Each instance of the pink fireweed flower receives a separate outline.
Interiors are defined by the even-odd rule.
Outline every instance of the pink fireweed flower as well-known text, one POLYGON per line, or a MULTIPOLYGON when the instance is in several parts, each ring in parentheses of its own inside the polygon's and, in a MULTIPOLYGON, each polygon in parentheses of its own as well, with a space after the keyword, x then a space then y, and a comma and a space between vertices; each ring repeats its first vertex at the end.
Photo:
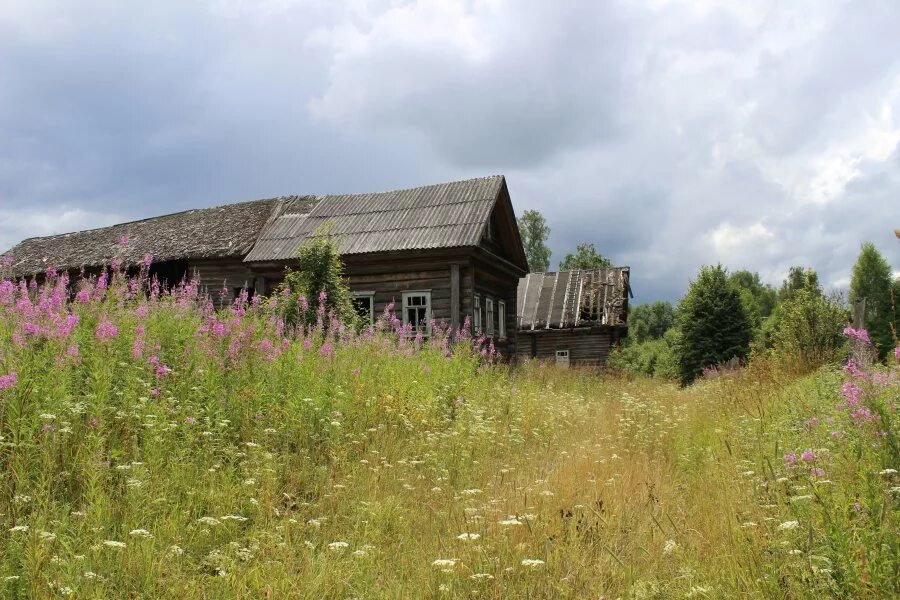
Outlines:
POLYGON ((141 319, 145 319, 149 314, 149 305, 141 305, 135 309, 135 313, 137 317, 141 319))
POLYGON ((783 458, 785 462, 788 467, 793 467, 797 461, 798 457, 796 453, 792 451, 784 454, 783 458))
POLYGON ((171 370, 167 365, 163 364, 156 365, 155 374, 158 380, 166 376, 171 370))
POLYGON ((820 478, 825 476, 827 474, 826 473, 823 468, 815 467, 811 469, 810 470, 810 475, 814 477, 820 478))
POLYGON ((359 366, 352 371, 352 375, 355 377, 356 377, 360 376, 361 372, 361 370, 359 366))
POLYGON ((861 401, 860 397, 863 393, 863 389, 860 387, 850 382, 845 382, 842 386, 840 393, 845 399, 847 408, 859 405, 861 401))
POLYGON ((11 372, 6 375, 0 376, 0 391, 11 388, 16 384, 18 380, 18 376, 16 372, 11 372))
POLYGON ((322 356, 330 358, 333 354, 333 347, 330 341, 326 341, 321 347, 318 353, 322 356))
POLYGON ((312 345, 312 340, 308 337, 304 339, 303 346, 305 350, 310 350, 312 345))
POLYGON ((116 337, 118 334, 118 328, 104 316, 96 328, 95 335, 100 341, 106 341, 116 337))
POLYGON ((861 377, 865 375, 864 371, 860 368, 856 361, 850 358, 844 368, 845 373, 852 377, 861 377))
POLYGON ((854 339, 866 345, 871 345, 871 341, 867 330, 863 328, 857 329, 850 327, 846 327, 843 331, 843 335, 851 339, 854 339))
POLYGON ((801 454, 801 458, 804 462, 811 463, 817 461, 817 456, 814 450, 808 449, 801 454))
POLYGON ((121 245, 127 245, 129 242, 129 236, 127 235, 123 235, 119 237, 118 243, 121 245))
POLYGON ((144 269, 148 269, 153 262, 153 258, 152 254, 145 254, 142 258, 139 264, 144 269))
POLYGON ((186 417, 184 422, 188 425, 192 425, 196 424, 196 420, 197 419, 192 416, 187 416, 189 417, 186 417))
POLYGON ((814 416, 809 418, 805 420, 805 426, 809 429, 815 428, 815 427, 819 425, 820 421, 817 417, 814 416))
POLYGON ((900 361, 900 345, 899 345, 895 348, 894 353, 895 359, 898 361, 900 361))
POLYGON ((82 304, 86 304, 90 302, 90 290, 84 289, 79 291, 76 295, 76 301, 82 304))

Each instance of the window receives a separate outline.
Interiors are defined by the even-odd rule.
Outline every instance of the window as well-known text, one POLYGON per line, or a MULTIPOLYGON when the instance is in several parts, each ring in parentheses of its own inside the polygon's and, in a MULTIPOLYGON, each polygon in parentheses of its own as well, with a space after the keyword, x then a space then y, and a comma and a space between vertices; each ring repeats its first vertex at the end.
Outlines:
POLYGON ((473 333, 477 334, 481 333, 482 327, 481 299, 479 295, 474 295, 473 333))
POLYGON ((486 304, 486 334, 489 336, 493 336, 494 332, 494 304, 492 298, 486 298, 485 302, 486 304))
POLYGON ((569 349, 557 349, 555 355, 556 353, 556 363, 558 367, 565 368, 569 367, 569 349))
POLYGON ((498 334, 500 339, 506 338, 506 308, 505 301, 502 300, 498 300, 498 334))
POLYGON ((429 291, 421 292, 403 292, 403 321, 404 325, 408 324, 412 326, 412 331, 417 334, 420 333, 426 336, 430 334, 430 324, 431 316, 430 303, 431 295, 429 291))
POLYGON ((370 325, 374 324, 374 293, 370 292, 359 292, 354 294, 352 301, 355 310, 362 320, 362 322, 370 325))

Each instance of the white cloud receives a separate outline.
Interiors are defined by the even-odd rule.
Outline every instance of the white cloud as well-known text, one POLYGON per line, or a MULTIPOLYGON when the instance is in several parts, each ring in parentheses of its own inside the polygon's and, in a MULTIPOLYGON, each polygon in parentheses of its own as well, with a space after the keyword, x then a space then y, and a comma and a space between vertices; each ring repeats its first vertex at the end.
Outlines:
POLYGON ((27 208, 0 207, 0 254, 23 239, 76 231, 100 227, 124 221, 123 217, 114 213, 104 213, 88 211, 71 205, 64 205, 55 207, 27 208))

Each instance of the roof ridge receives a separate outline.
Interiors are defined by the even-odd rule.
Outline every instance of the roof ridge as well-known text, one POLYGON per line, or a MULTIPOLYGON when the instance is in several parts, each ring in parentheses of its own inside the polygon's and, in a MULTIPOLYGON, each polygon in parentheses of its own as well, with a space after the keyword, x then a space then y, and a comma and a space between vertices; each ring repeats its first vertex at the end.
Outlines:
POLYGON ((350 193, 328 194, 314 196, 318 199, 347 197, 350 196, 366 196, 395 194, 399 192, 404 192, 437 187, 454 184, 463 184, 494 179, 505 179, 505 175, 501 174, 485 176, 456 180, 453 180, 430 184, 400 188, 375 192, 362 192, 350 193))

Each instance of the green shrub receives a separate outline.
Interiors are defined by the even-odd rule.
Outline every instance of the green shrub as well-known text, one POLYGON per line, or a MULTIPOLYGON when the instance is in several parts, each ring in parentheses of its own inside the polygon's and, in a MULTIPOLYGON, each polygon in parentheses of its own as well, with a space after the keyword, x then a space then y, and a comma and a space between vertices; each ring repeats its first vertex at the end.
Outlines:
POLYGON ((302 244, 296 256, 296 270, 288 268, 277 300, 280 304, 280 311, 287 323, 310 325, 329 314, 343 323, 355 323, 356 315, 351 302, 350 294, 343 276, 343 265, 337 243, 329 228, 320 228, 313 237, 302 244))

